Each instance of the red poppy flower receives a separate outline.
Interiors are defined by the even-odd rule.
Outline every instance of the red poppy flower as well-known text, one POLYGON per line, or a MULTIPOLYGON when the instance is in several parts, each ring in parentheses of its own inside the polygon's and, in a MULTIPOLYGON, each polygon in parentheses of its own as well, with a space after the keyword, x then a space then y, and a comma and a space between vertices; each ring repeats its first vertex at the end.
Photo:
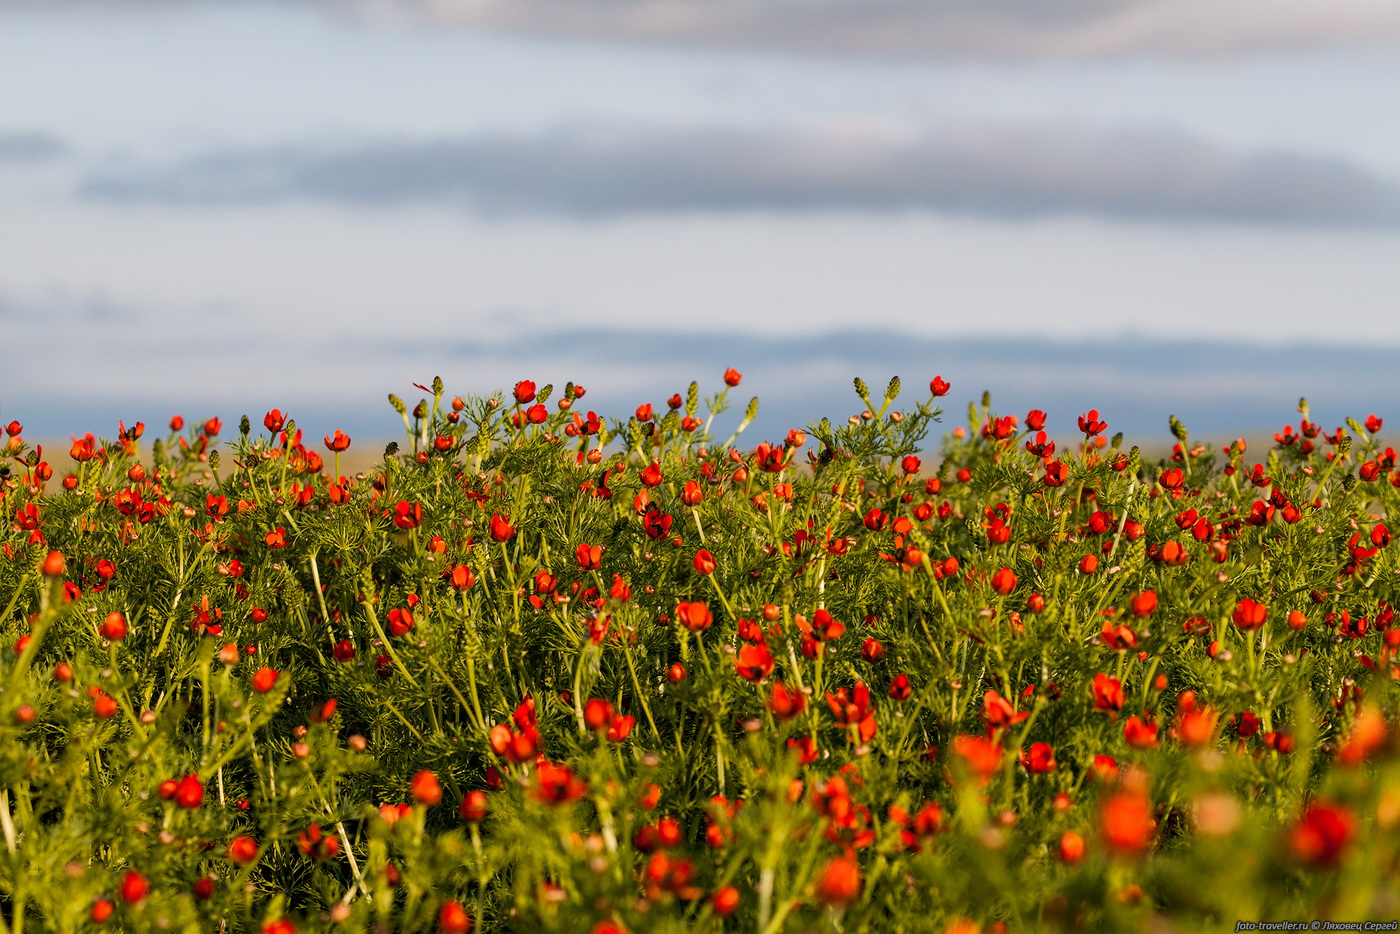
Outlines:
POLYGON ((259 848, 257 842, 250 836, 240 835, 231 840, 227 849, 228 856, 231 861, 241 866, 251 865, 258 857, 259 848))
POLYGON ((524 405, 533 402, 536 397, 536 385, 534 381, 530 380, 522 380, 517 383, 512 391, 517 404, 524 405))
POLYGON ((735 666, 740 676, 750 681, 758 681, 772 673, 774 666, 774 658, 766 645, 745 644, 740 647, 735 659, 735 666))
POLYGON ((149 883, 142 875, 133 870, 128 870, 123 879, 120 889, 120 896, 123 901, 129 904, 136 904, 145 899, 149 890, 149 883))
POLYGON ((177 806, 188 809, 196 809, 202 805, 204 793, 204 787, 196 774, 189 774, 177 783, 173 797, 177 806))
POLYGON ((799 691, 789 689, 782 681, 775 681, 772 686, 768 705, 770 710, 781 720, 788 720, 800 714, 805 708, 805 696, 799 691))
POLYGON ((393 522, 396 528, 403 530, 416 529, 422 522, 422 509, 421 504, 414 502, 400 501, 395 504, 393 511, 393 522))
POLYGON ((1255 630, 1263 626, 1267 617, 1267 606, 1251 598, 1244 598, 1239 600, 1232 613, 1232 620, 1237 627, 1245 631, 1255 630))
POLYGON ((577 546, 575 554, 576 560, 579 570, 584 571, 596 570, 600 568, 604 547, 582 543, 577 546))
POLYGON ((493 514, 490 523, 490 529, 489 534, 493 541, 499 542, 503 542, 511 538, 515 533, 515 528, 504 518, 497 514, 493 514))
POLYGON ((1314 802, 1305 812, 1288 833, 1288 843, 1293 855, 1303 862, 1314 866, 1329 867, 1339 862, 1354 833, 1356 821, 1354 815, 1344 807, 1324 802, 1314 802))
POLYGON ((859 864, 852 856, 837 856, 829 861, 822 871, 816 886, 816 896, 826 904, 836 906, 845 906, 855 901, 860 894, 862 882, 859 864))
POLYGON ((1133 615, 1139 618, 1145 618, 1151 615, 1157 606, 1158 600, 1155 590, 1147 590, 1135 595, 1130 603, 1130 609, 1133 615))
POLYGON ((991 583, 993 590, 998 594, 1004 596, 1009 595, 1015 588, 1017 584, 1017 576, 1010 568, 1002 567, 992 574, 991 583))
POLYGON ((1124 702, 1124 693, 1120 680, 1103 673, 1097 673, 1093 682, 1093 696, 1096 709, 1115 713, 1121 709, 1124 702))
POLYGON ((736 387, 741 383, 742 375, 738 371, 732 368, 727 368, 724 374, 724 381, 728 387, 736 387))
POLYGON ((122 640, 127 635, 128 629, 127 623, 123 615, 119 611, 110 612, 98 628, 103 638, 113 642, 122 640))
POLYGON ((1099 814, 1101 835, 1110 849, 1124 855, 1135 856, 1143 852, 1150 843, 1154 825, 1151 815, 1151 806, 1145 792, 1138 788, 1124 788, 1107 795, 1101 803, 1099 814))
POLYGON ((270 667, 263 666, 253 675, 252 685, 255 690, 260 693, 267 693, 272 690, 279 676, 279 671, 270 667))
POLYGON ((539 764, 535 773, 535 779, 530 792, 532 798, 542 803, 554 806, 569 804, 582 798, 587 794, 587 785, 581 780, 565 765, 558 765, 545 761, 539 764))
POLYGON ((1022 756, 1022 764, 1030 773, 1049 773, 1055 769, 1056 763, 1051 744, 1044 742, 1037 742, 1032 744, 1028 752, 1022 756))
POLYGON ((954 737, 952 744, 952 751, 966 766, 970 773, 976 777, 979 785, 985 785, 1000 767, 1003 751, 1001 745, 991 737, 960 734, 954 737))
POLYGON ((697 633, 710 627, 713 622, 713 616, 707 604, 702 601, 686 602, 682 601, 676 606, 675 615, 678 622, 689 631, 697 633))
POLYGON ((1107 422, 1100 420, 1098 409, 1093 409, 1078 417, 1078 427, 1088 438, 1101 434, 1107 427, 1107 422))
POLYGON ((410 787, 412 797, 418 803, 431 808, 441 802, 442 786, 432 770, 420 770, 412 777, 410 787))
POLYGON ((1127 743, 1134 748, 1142 749, 1155 748, 1158 744, 1158 727, 1144 711, 1144 717, 1140 718, 1136 715, 1130 716, 1124 726, 1124 737, 1127 743))
POLYGON ((696 553, 693 563, 696 571, 701 574, 707 576, 713 574, 716 569, 716 562, 712 554, 706 549, 701 549, 696 553))
POLYGON ((351 438, 343 433, 340 429, 336 429, 333 437, 328 435, 324 437, 324 443, 327 449, 337 453, 345 451, 350 446, 351 438))
POLYGON ((472 823, 480 823, 487 815, 489 809, 487 793, 481 790, 472 790, 464 798, 459 809, 459 814, 462 819, 472 823))
POLYGON ((933 397, 941 397, 947 395, 951 388, 951 384, 943 380, 941 376, 936 376, 929 384, 930 391, 933 397))
POLYGON ((472 922, 471 918, 461 904, 456 901, 448 901, 441 908, 438 915, 438 931, 442 934, 468 934, 472 927, 472 922))
POLYGON ((1028 718, 1029 712, 1016 712, 1013 706, 995 690, 988 690, 984 695, 984 704, 983 719, 992 732, 1020 722, 1028 718))

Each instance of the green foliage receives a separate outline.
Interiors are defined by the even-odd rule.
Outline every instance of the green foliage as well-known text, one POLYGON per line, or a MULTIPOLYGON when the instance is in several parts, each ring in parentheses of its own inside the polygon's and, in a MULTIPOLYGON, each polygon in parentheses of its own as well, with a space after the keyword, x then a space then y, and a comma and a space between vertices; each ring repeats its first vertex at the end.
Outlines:
POLYGON ((941 413, 931 398, 894 411, 901 384, 892 378, 877 409, 856 379, 864 411, 837 428, 826 419, 746 451, 731 447, 758 410, 755 398, 724 445, 711 434, 741 377, 732 372, 701 418, 699 386, 622 421, 598 418, 572 382, 549 411, 552 387, 446 400, 441 379, 414 409, 390 396, 408 436, 367 473, 344 477, 294 427, 260 433, 248 418, 222 447, 216 418, 141 446, 142 426, 74 444, 67 478, 12 437, 0 545, 0 930, 456 931, 461 909, 479 931, 722 931, 1215 928, 1240 920, 1393 917, 1400 768, 1395 746, 1396 554, 1385 524, 1400 492, 1376 422, 1322 439, 1312 423, 1248 467, 1242 441, 1217 454, 1169 420, 1177 452, 1156 464, 1092 426, 1043 453, 984 397, 932 458, 921 447, 941 413))

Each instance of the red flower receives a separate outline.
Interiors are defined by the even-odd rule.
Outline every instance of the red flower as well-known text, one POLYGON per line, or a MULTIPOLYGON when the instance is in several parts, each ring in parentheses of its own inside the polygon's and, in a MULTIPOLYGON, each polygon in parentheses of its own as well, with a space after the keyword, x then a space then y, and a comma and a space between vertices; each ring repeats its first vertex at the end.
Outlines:
POLYGON ((931 394, 934 398, 947 395, 951 388, 951 384, 943 380, 941 376, 936 376, 929 384, 931 394))
POLYGON ((475 575, 471 568, 466 565, 459 565, 452 568, 443 575, 452 588, 460 592, 470 589, 475 581, 475 575))
POLYGON ((569 804, 582 798, 587 794, 587 786, 567 766, 554 764, 546 761, 539 764, 536 770, 536 779, 531 790, 531 796, 539 802, 554 806, 569 804))
POLYGON ((1145 618, 1151 615, 1155 609, 1158 601, 1156 592, 1151 589, 1135 595, 1130 604, 1130 608, 1133 615, 1139 618, 1145 618))
POLYGON ((1062 836, 1058 845, 1058 856, 1060 860, 1068 865, 1074 865, 1081 861, 1086 849, 1085 841, 1081 835, 1073 831, 1066 831, 1062 836))
POLYGON ((859 863, 852 857, 843 855, 833 858, 823 869, 816 886, 816 895, 825 904, 837 906, 846 906, 855 901, 861 890, 861 875, 859 863))
POLYGON ((249 866, 258 858, 259 848, 257 842, 250 836, 242 835, 234 838, 228 845, 227 851, 229 859, 240 866, 249 866))
POLYGON ((438 929, 441 934, 466 934, 471 930, 472 920, 461 904, 456 901, 447 901, 440 910, 438 917, 438 929))
POLYGON ((264 426, 269 432, 274 434, 280 431, 285 427, 286 419, 282 412, 279 409, 275 408, 265 414, 264 421, 264 426))
POLYGON ((740 383, 743 375, 733 368, 727 368, 724 374, 724 381, 728 387, 737 387, 740 383))
POLYGON ((659 463, 653 462, 641 471, 639 478, 643 485, 650 488, 658 486, 664 479, 659 463))
POLYGON ((1078 417, 1078 427, 1088 438, 1101 434, 1107 427, 1107 423, 1099 419, 1099 412, 1096 408, 1078 417))
POLYGON ((432 807, 440 803, 442 792, 441 785, 434 772, 430 770, 421 770, 415 774, 411 780, 411 795, 416 802, 427 807, 432 807))
POLYGON ((174 800, 179 807, 190 809, 196 809, 202 805, 204 793, 204 787, 195 774, 189 774, 178 782, 174 795, 174 800))
POLYGON ((912 688, 907 674, 899 673, 892 681, 887 693, 891 699, 902 702, 908 700, 912 694, 912 688))
POLYGON ((142 875, 133 870, 128 870, 123 879, 120 889, 120 896, 123 901, 129 904, 137 904, 146 898, 149 890, 149 883, 142 875))
POLYGON ((264 666, 257 671, 253 676, 252 685, 257 692, 265 694, 272 690, 279 676, 278 670, 264 666))
POLYGON ((265 534, 265 542, 268 547, 275 550, 285 548, 287 544, 287 537, 285 527, 279 526, 265 534))
POLYGON ((98 628, 103 638, 113 642, 123 640, 129 630, 124 616, 118 611, 110 612, 98 628))
POLYGON ((805 709, 805 697, 800 691, 788 689, 782 681, 774 681, 768 704, 770 710, 781 720, 788 720, 800 714, 805 709))
POLYGON ((999 595, 1006 596, 1014 590, 1017 584, 1017 576, 1010 568, 1002 567, 992 574, 991 582, 993 590, 999 595))
POLYGON ((1182 709, 1175 731, 1176 740, 1183 746, 1191 747, 1204 745, 1212 741, 1219 718, 1219 713, 1208 707, 1198 707, 1192 704, 1182 709))
POLYGON ((1162 472, 1159 478, 1159 484, 1165 489, 1171 491, 1180 489, 1184 483, 1184 474, 1181 468, 1173 467, 1162 472))
POLYGON ((299 833, 297 839, 298 847, 305 856, 315 860, 321 860, 333 857, 339 852, 340 844, 336 837, 323 834, 319 824, 313 823, 308 826, 307 830, 299 833))
POLYGON ((679 602, 675 610, 675 616, 678 622, 689 631, 697 633, 710 627, 713 622, 713 616, 707 604, 701 600, 693 602, 679 602))
POLYGON ((1032 744, 1028 752, 1022 756, 1022 763, 1029 773, 1048 773, 1054 770, 1056 766, 1052 747, 1049 743, 1037 742, 1032 744))
POLYGON ((694 566, 696 571, 701 574, 707 576, 713 574, 716 568, 716 562, 711 552, 706 549, 701 549, 696 554, 694 558, 694 566))
POLYGON ((1297 859, 1314 866, 1327 867, 1336 864, 1341 858, 1354 832, 1356 822, 1353 814, 1344 807, 1323 802, 1314 802, 1290 830, 1288 836, 1289 848, 1297 859))
POLYGON ((1026 426, 1029 431, 1039 431, 1044 428, 1045 421, 1047 416, 1045 412, 1036 408, 1027 413, 1026 420, 1026 426))
POLYGON ((1050 461, 1044 464, 1045 473, 1044 482, 1045 486, 1050 487, 1058 487, 1064 484, 1068 478, 1068 470, 1065 464, 1059 461, 1050 461))
POLYGON ((735 661, 736 668, 741 677, 756 682, 769 675, 774 670, 774 660, 770 651, 766 645, 760 644, 756 645, 746 644, 739 648, 735 661))
POLYGON ((415 502, 400 501, 395 504, 393 511, 393 522, 396 528, 403 530, 409 530, 417 528, 422 523, 422 508, 420 504, 415 502))
POLYGON ((586 726, 593 731, 601 730, 607 727, 615 713, 613 705, 605 699, 593 698, 586 703, 584 710, 584 721, 586 726))
POLYGON ((528 380, 521 380, 514 387, 513 394, 517 404, 524 405, 532 403, 536 397, 536 385, 534 381, 528 380))
MULTIPOLYGON (((1129 717, 1124 726, 1124 738, 1129 745, 1135 748, 1143 749, 1152 748, 1158 745, 1158 725, 1149 718, 1143 719, 1134 715, 1129 717)), ((1149 716, 1144 711, 1144 717, 1149 716)))
POLYGON ((1097 673, 1093 682, 1093 693, 1095 708, 1115 713, 1121 709, 1124 702, 1124 693, 1120 680, 1103 673, 1097 673))
POLYGON ((854 738, 863 743, 870 741, 877 734, 877 722, 870 701, 869 691, 864 682, 858 681, 849 692, 844 688, 838 689, 834 695, 830 692, 826 692, 826 699, 831 710, 838 723, 854 731, 854 738))
POLYGON ((459 815, 465 820, 472 823, 480 823, 488 814, 488 796, 483 790, 472 790, 464 798, 459 809, 459 815))
POLYGON ((1106 795, 1100 806, 1100 832, 1110 849, 1120 854, 1134 856, 1144 851, 1150 843, 1154 825, 1151 815, 1151 807, 1145 792, 1138 788, 1125 788, 1106 795))
POLYGON ((1242 598, 1237 604, 1232 613, 1232 620, 1238 628, 1248 631, 1259 629, 1264 625, 1267 617, 1267 606, 1250 598, 1242 598))
POLYGON ((493 514, 490 523, 490 536, 493 541, 500 542, 506 541, 514 535, 516 530, 509 522, 498 514, 493 514))
POLYGON ((725 886, 713 894, 711 901, 714 912, 721 917, 726 917, 732 914, 738 908, 741 898, 739 891, 734 886, 725 886))
POLYGON ((345 451, 350 446, 351 438, 343 433, 340 429, 336 429, 333 437, 328 435, 324 437, 324 443, 327 449, 337 453, 345 451))
POLYGON ((960 734, 954 737, 952 744, 952 751, 966 766, 972 775, 976 776, 979 785, 985 785, 1000 767, 1003 750, 1000 744, 990 737, 960 734))
POLYGON ((397 638, 413 629, 413 611, 396 607, 389 611, 389 632, 397 638))
POLYGON ((983 718, 989 729, 994 732, 1022 721, 1030 717, 1028 712, 1016 712, 1013 706, 995 690, 987 690, 984 695, 984 707, 983 718))
POLYGON ((598 570, 601 565, 601 558, 605 548, 600 546, 582 543, 577 546, 575 554, 576 562, 581 571, 598 570))
POLYGON ((339 663, 347 663, 353 660, 356 654, 356 648, 353 642, 348 639, 342 639, 335 643, 332 649, 333 656, 339 663))

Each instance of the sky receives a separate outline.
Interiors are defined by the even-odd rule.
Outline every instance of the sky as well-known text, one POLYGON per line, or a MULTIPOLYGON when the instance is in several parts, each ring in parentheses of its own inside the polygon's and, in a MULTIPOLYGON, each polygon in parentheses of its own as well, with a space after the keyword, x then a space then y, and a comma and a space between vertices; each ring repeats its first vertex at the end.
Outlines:
POLYGON ((309 430, 388 437, 398 420, 384 398, 441 375, 450 394, 489 393, 522 379, 587 385, 589 406, 618 417, 697 382, 713 393, 728 365, 745 372, 740 392, 763 400, 753 440, 858 410, 851 377, 879 386, 898 374, 911 397, 937 374, 954 383, 947 427, 986 390, 998 412, 1050 411, 1052 432, 1072 433, 1077 414, 1095 406, 1116 431, 1163 437, 1170 413, 1221 437, 1282 427, 1305 395, 1325 423, 1390 411, 1399 425, 1400 129, 1384 105, 1400 96, 1400 7, 1374 0, 701 0, 395 0, 64 3, 0 0, 0 411, 40 434, 114 433, 116 422, 288 410, 309 430))

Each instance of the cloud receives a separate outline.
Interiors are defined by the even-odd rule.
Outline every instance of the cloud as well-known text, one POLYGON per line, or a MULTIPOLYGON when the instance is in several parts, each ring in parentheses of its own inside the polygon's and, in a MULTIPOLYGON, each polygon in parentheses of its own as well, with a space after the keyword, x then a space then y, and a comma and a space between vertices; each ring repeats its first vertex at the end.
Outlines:
MULTIPOLYGON (((1142 55, 1215 56, 1395 42, 1400 36, 1400 9, 1390 0, 1094 0, 365 0, 348 8, 363 16, 401 18, 447 26, 486 28, 527 34, 827 52, 1069 59, 1142 55)), ((325 4, 327 8, 344 13, 344 4, 325 4)))
POLYGON ((1168 446, 1168 415, 1177 415, 1197 438, 1226 439, 1297 424, 1296 401, 1307 395, 1314 418, 1330 431, 1348 417, 1361 419, 1373 411, 1394 422, 1400 399, 1393 375, 1400 347, 1377 345, 1288 344, 1270 347, 1227 341, 1151 339, 1123 335, 1064 341, 1031 337, 925 338, 876 329, 839 331, 799 337, 654 329, 561 328, 496 340, 462 338, 428 342, 350 335, 328 342, 294 368, 275 365, 285 344, 275 335, 246 335, 210 355, 208 342, 181 335, 151 337, 149 330, 92 340, 104 346, 88 354, 80 344, 84 365, 56 381, 52 361, 33 355, 22 361, 2 410, 42 438, 115 427, 118 418, 161 426, 174 411, 201 418, 218 413, 231 426, 243 412, 254 418, 275 406, 291 413, 312 438, 340 427, 364 444, 393 437, 402 430, 384 395, 394 391, 411 405, 423 395, 411 384, 442 376, 449 396, 504 391, 522 377, 559 386, 572 379, 589 387, 579 408, 622 419, 644 401, 659 405, 697 380, 701 400, 723 389, 721 374, 731 365, 744 374, 741 386, 729 394, 733 408, 715 420, 715 432, 721 440, 735 428, 750 397, 760 397, 759 415, 741 444, 777 439, 824 417, 839 425, 864 407, 852 390, 852 377, 861 376, 877 397, 897 374, 904 388, 894 408, 907 410, 928 397, 928 381, 938 374, 953 385, 928 448, 937 449, 937 436, 966 421, 967 405, 989 390, 994 413, 1023 415, 1033 407, 1049 412, 1049 434, 1063 444, 1075 442, 1077 415, 1094 408, 1132 443, 1168 446))
POLYGON ((1279 152, 1235 154, 1198 140, 1166 133, 1085 131, 1071 127, 964 127, 913 136, 854 123, 814 128, 752 132, 702 130, 668 133, 555 132, 531 137, 488 136, 420 142, 387 142, 340 149, 313 146, 220 150, 171 166, 97 173, 80 183, 81 196, 104 201, 208 205, 306 200, 363 206, 422 204, 449 206, 489 214, 544 214, 590 219, 633 214, 684 212, 849 210, 871 212, 922 210, 1002 217, 1027 217, 1068 214, 1151 220, 1333 225, 1392 225, 1400 220, 1400 187, 1343 161, 1279 152))
POLYGON ((42 133, 32 132, 12 132, 0 131, 0 163, 9 162, 26 162, 43 161, 55 158, 66 152, 66 146, 56 138, 42 133))
MULTIPOLYGON (((820 53, 1065 60, 1150 56, 1199 58, 1394 45, 1400 41, 1400 5, 1388 0, 984 0, 266 0, 280 6, 313 8, 338 19, 399 22, 560 38, 820 53)), ((189 0, 128 0, 116 5, 95 0, 70 0, 67 7, 111 9, 188 8, 189 0)), ((0 0, 0 10, 44 10, 50 5, 42 0, 0 0)), ((206 5, 238 7, 247 0, 205 0, 206 5)))

